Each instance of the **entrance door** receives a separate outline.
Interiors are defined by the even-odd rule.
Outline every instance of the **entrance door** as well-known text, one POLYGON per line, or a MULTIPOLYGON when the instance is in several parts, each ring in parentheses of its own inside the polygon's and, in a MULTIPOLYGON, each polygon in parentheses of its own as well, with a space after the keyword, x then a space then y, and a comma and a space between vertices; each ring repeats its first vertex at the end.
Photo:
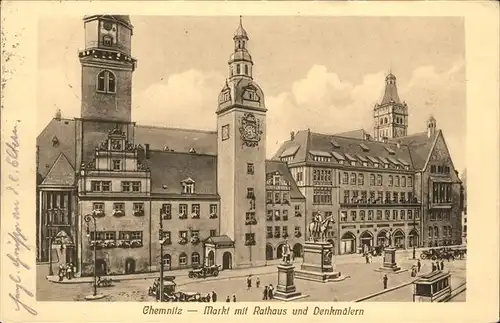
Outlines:
POLYGON ((208 264, 206 265, 211 266, 213 266, 215 263, 215 259, 214 252, 212 249, 208 254, 208 264))
POLYGON ((99 276, 107 275, 107 265, 104 259, 97 259, 96 262, 95 267, 96 265, 96 275, 99 276))
POLYGON ((355 236, 350 232, 348 232, 344 234, 341 239, 341 253, 347 254, 356 252, 355 243, 355 236))
POLYGON ((224 252, 223 257, 223 264, 222 269, 231 269, 232 267, 232 256, 230 252, 224 252))
POLYGON ((127 274, 131 274, 135 273, 135 260, 132 258, 127 258, 125 264, 125 273, 127 274))
POLYGON ((302 257, 303 249, 302 245, 300 243, 296 243, 293 248, 293 254, 294 258, 298 258, 302 257))
POLYGON ((266 247, 266 260, 272 260, 273 258, 273 247, 271 245, 267 244, 266 247))

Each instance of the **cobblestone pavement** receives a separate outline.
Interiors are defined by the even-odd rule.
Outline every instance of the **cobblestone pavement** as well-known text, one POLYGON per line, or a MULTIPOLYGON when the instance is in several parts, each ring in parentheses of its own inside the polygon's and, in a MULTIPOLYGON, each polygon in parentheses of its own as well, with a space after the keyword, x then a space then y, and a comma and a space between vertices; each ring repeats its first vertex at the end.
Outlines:
MULTIPOLYGON (((383 274, 374 270, 381 266, 381 257, 373 258, 373 263, 365 264, 364 259, 358 255, 340 256, 336 259, 336 270, 351 277, 342 282, 328 283, 324 284, 300 280, 296 280, 297 290, 310 296, 301 301, 351 301, 382 290, 383 286, 382 281, 383 274)), ((226 296, 236 294, 237 301, 261 301, 263 286, 270 284, 277 285, 277 269, 274 265, 244 270, 235 270, 222 272, 218 280, 209 279, 203 280, 195 280, 172 272, 171 274, 176 276, 177 290, 208 293, 215 289, 220 301, 224 301, 226 296), (246 284, 246 275, 251 273, 254 277, 254 285, 256 276, 260 278, 261 286, 258 290, 255 286, 247 291, 246 284), (236 275, 241 277, 231 277, 236 275)), ((42 301, 81 301, 93 292, 91 283, 71 284, 58 284, 49 282, 46 278, 47 272, 37 267, 37 300, 42 301)), ((151 278, 132 280, 123 280, 108 288, 100 288, 99 292, 107 296, 100 301, 149 301, 153 300, 147 295, 147 289, 153 283, 151 278)), ((398 274, 389 274, 389 288, 412 280, 408 271, 398 274)), ((408 259, 412 252, 398 253, 398 264, 405 269, 416 262, 408 259)), ((461 269, 456 264, 461 263, 466 264, 464 260, 444 264, 454 268, 465 276, 465 264, 461 269)), ((429 271, 430 261, 422 261, 422 271, 429 271)), ((301 267, 298 262, 296 268, 301 267)))

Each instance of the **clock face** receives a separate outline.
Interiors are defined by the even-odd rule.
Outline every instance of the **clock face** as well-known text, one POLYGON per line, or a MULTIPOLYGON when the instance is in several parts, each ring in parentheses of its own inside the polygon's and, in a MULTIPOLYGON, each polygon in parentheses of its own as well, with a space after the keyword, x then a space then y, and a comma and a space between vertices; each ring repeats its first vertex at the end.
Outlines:
POLYGON ((112 29, 112 24, 109 22, 104 22, 103 24, 103 28, 108 31, 112 29))
POLYGON ((254 124, 248 124, 250 125, 246 125, 244 129, 244 132, 247 139, 255 139, 257 134, 256 128, 254 124))

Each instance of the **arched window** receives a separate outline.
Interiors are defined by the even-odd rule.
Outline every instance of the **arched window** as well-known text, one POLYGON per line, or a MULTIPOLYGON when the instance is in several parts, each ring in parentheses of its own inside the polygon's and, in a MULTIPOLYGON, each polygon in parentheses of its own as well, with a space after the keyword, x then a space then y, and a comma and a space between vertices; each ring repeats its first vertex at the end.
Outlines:
POLYGON ((434 227, 434 235, 436 239, 439 238, 439 229, 438 227, 434 227))
POLYGON ((248 65, 245 65, 245 74, 248 75, 249 75, 249 70, 248 65))
POLYGON ((103 40, 102 44, 105 46, 107 46, 111 47, 113 44, 113 38, 109 35, 105 35, 104 37, 103 35, 103 40))
POLYGON ((110 93, 116 93, 116 77, 111 71, 105 70, 101 71, 98 75, 97 82, 97 91, 101 92, 110 93))
POLYGON ((399 176, 396 176, 395 179, 396 181, 395 186, 398 187, 400 186, 400 180, 399 176))
POLYGON ((375 176, 374 174, 370 174, 370 184, 371 186, 375 186, 375 176))
POLYGON ((401 210, 400 213, 400 220, 404 221, 405 219, 405 210, 401 210))
POLYGON ((385 119, 384 117, 384 124, 387 124, 388 122, 387 116, 385 119))
POLYGON ((187 257, 186 252, 185 254, 184 252, 179 255, 179 265, 182 266, 186 266, 187 264, 187 257))
POLYGON ((358 185, 364 185, 364 176, 361 172, 359 175, 358 173, 358 185))
POLYGON ((238 64, 236 65, 237 71, 236 69, 236 74, 240 74, 241 70, 240 69, 240 64, 238 64))
POLYGON ((389 175, 389 186, 393 186, 393 176, 391 175, 389 175))
POLYGON ((351 177, 350 184, 352 185, 356 185, 356 175, 355 173, 351 173, 351 177))
POLYGON ((406 177, 401 177, 401 185, 402 187, 406 187, 406 177))
POLYGON ((428 230, 428 236, 430 240, 433 236, 433 227, 429 227, 428 230))

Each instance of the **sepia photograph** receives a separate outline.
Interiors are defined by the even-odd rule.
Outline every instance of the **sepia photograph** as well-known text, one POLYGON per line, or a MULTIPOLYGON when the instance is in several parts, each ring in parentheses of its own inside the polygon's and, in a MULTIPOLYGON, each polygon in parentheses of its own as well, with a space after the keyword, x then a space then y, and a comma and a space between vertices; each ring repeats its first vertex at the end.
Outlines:
POLYGON ((39 20, 38 133, 36 144, 37 208, 37 300, 42 301, 80 301, 253 302, 299 301, 458 302, 466 300, 467 227, 465 143, 465 58, 464 19, 459 17, 175 17, 90 14, 80 18, 50 17, 39 20), (428 37, 437 28, 443 33, 428 37))

